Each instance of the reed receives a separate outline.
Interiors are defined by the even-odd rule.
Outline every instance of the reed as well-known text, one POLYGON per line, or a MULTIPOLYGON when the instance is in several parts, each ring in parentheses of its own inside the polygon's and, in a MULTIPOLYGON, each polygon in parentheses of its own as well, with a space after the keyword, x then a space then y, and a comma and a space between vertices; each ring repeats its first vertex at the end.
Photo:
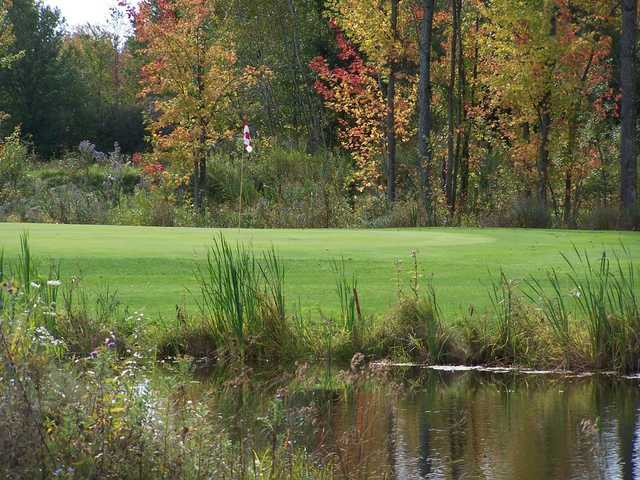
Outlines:
POLYGON ((290 324, 286 314, 285 271, 276 251, 272 249, 260 256, 252 249, 237 243, 233 248, 220 234, 209 249, 205 266, 196 269, 196 278, 200 286, 200 298, 199 302, 201 317, 207 322, 219 349, 224 350, 243 363, 251 357, 262 357, 285 358, 297 349, 298 341, 290 329, 290 324))
POLYGON ((640 289, 636 273, 636 268, 630 258, 624 263, 618 255, 614 255, 614 265, 605 251, 596 263, 592 262, 587 253, 575 249, 576 260, 572 261, 569 257, 563 256, 570 269, 568 278, 573 290, 572 295, 578 312, 586 321, 592 362, 596 368, 610 368, 623 371, 637 369, 640 365, 640 340, 637 333, 640 322, 640 316, 638 312, 638 297, 640 289))
POLYGON ((341 326, 346 335, 350 338, 352 346, 357 349, 361 344, 366 328, 361 310, 360 302, 358 294, 358 278, 355 272, 348 274, 346 268, 346 264, 344 258, 332 261, 332 268, 336 277, 336 292, 339 300, 340 308, 340 316, 341 326))

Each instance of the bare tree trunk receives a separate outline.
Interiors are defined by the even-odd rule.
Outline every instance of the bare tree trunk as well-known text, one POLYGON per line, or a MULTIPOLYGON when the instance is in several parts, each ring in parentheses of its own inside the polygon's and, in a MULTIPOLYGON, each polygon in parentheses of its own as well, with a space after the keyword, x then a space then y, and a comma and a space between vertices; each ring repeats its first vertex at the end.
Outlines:
POLYGON ((465 99, 466 101, 466 77, 464 61, 464 51, 462 31, 462 0, 454 0, 457 11, 457 23, 456 27, 457 33, 457 45, 458 91, 456 121, 455 154, 451 193, 452 204, 451 205, 451 217, 453 218, 456 212, 458 195, 458 181, 462 167, 464 151, 464 141, 467 133, 462 131, 466 129, 465 99))
POLYGON ((452 16, 452 28, 450 42, 450 73, 448 87, 448 127, 447 150, 447 158, 445 176, 445 194, 450 216, 455 208, 455 199, 453 195, 455 179, 455 162, 456 158, 455 151, 455 108, 456 96, 455 92, 458 38, 458 15, 457 0, 451 0, 452 16))
POLYGON ((548 186, 549 154, 549 134, 551 119, 549 108, 549 94, 547 91, 539 107, 539 146, 537 166, 538 177, 537 194, 537 199, 540 205, 546 207, 548 198, 547 194, 548 186))
MULTIPOLYGON (((464 132, 464 137, 462 151, 461 168, 460 202, 463 209, 467 209, 468 188, 469 180, 469 167, 470 153, 469 149, 471 130, 469 123, 467 121, 466 112, 463 105, 463 118, 465 123, 464 132)), ((477 80, 478 70, 479 48, 476 40, 474 51, 472 70, 472 82, 469 94, 469 102, 472 109, 475 105, 475 87, 477 80)), ((479 25, 480 23, 479 16, 476 16, 475 25, 475 37, 477 38, 479 34, 479 25)), ((461 73, 462 78, 464 78, 464 69, 462 66, 461 73)))
MULTIPOLYGON (((537 172, 538 176, 537 189, 537 200, 541 207, 547 208, 548 204, 548 190, 552 190, 549 181, 549 169, 550 165, 549 150, 549 140, 551 124, 551 92, 547 89, 544 94, 537 107, 538 113, 538 125, 539 145, 537 163, 537 172)), ((557 34, 556 11, 555 6, 553 6, 550 21, 549 35, 554 38, 557 34)), ((554 210, 558 214, 558 207, 554 193, 551 191, 554 210)), ((547 67, 553 69, 555 63, 547 67)))
POLYGON ((565 177, 564 201, 563 210, 563 220, 566 227, 570 227, 573 225, 572 218, 572 204, 571 200, 572 184, 572 177, 571 168, 570 166, 566 168, 565 177))
POLYGON ((204 117, 206 110, 204 103, 205 89, 204 79, 205 71, 203 63, 205 55, 206 47, 203 43, 200 43, 200 37, 198 37, 198 60, 196 76, 196 81, 198 94, 199 110, 199 125, 198 146, 196 154, 195 165, 194 199, 196 208, 199 213, 204 213, 205 205, 205 194, 207 186, 207 119, 204 117))
POLYGON ((422 202, 426 211, 427 223, 431 225, 436 223, 435 213, 432 202, 431 181, 430 177, 432 169, 432 152, 430 139, 432 126, 431 111, 431 49, 434 6, 434 0, 422 0, 423 16, 421 21, 420 34, 420 67, 418 108, 419 112, 418 139, 418 154, 417 167, 420 179, 422 202))
POLYGON ((635 206, 637 195, 637 164, 635 143, 637 118, 636 105, 635 52, 636 48, 637 12, 637 0, 622 0, 622 27, 621 50, 621 88, 622 92, 621 119, 620 170, 620 204, 623 215, 635 206))
MULTIPOLYGON (((387 117, 386 121, 387 139, 387 198, 390 203, 396 201, 396 142, 395 119, 396 76, 397 68, 397 60, 395 57, 396 52, 392 51, 389 57, 389 75, 387 93, 387 117)), ((390 19, 392 36, 394 43, 397 39, 398 7, 399 0, 391 0, 391 14, 390 19)))
POLYGON ((295 61, 294 78, 301 114, 303 118, 302 124, 307 126, 307 130, 309 135, 308 144, 308 148, 309 152, 313 153, 326 143, 322 129, 322 110, 316 103, 316 97, 311 95, 308 90, 304 85, 313 85, 309 75, 310 70, 307 67, 306 63, 302 58, 302 50, 300 45, 299 34, 300 28, 298 18, 299 15, 294 0, 288 0, 288 7, 291 20, 291 33, 292 49, 295 61))

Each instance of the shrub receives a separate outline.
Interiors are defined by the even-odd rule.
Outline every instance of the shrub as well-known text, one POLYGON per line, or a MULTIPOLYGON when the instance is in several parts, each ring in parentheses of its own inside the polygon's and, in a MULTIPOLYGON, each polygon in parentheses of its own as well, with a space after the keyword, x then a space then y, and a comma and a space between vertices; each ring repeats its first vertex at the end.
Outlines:
POLYGON ((404 199, 400 199, 389 205, 384 195, 371 195, 358 200, 356 207, 356 215, 364 227, 371 228, 401 228, 416 227, 424 223, 423 215, 418 201, 412 198, 404 199))
POLYGON ((595 207, 589 214, 586 221, 587 227, 598 230, 612 230, 618 228, 620 214, 616 208, 608 207, 595 207))
POLYGON ((27 145, 21 141, 21 131, 17 128, 11 135, 5 138, 4 143, 0 144, 0 187, 4 187, 0 191, 0 201, 3 197, 2 191, 9 187, 13 189, 17 188, 19 183, 23 181, 27 169, 29 158, 29 153, 27 145))
POLYGON ((69 224, 99 224, 107 222, 108 214, 108 207, 105 203, 105 199, 98 193, 84 190, 73 184, 65 184, 58 187, 40 190, 37 201, 40 208, 53 222, 69 224))
POLYGON ((549 228, 552 224, 552 219, 550 210, 532 197, 519 199, 513 205, 511 211, 511 220, 512 226, 527 228, 549 228))

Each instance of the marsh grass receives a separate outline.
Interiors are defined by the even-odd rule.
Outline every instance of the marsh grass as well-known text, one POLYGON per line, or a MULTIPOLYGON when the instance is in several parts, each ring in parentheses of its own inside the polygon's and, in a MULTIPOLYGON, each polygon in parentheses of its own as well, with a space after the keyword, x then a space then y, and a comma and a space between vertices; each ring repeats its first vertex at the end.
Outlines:
POLYGON ((527 329, 522 327, 526 319, 522 314, 521 303, 518 293, 518 282, 507 277, 501 269, 498 279, 493 281, 488 293, 494 314, 495 326, 494 342, 492 347, 494 351, 493 356, 508 362, 513 362, 517 359, 527 355, 525 334, 527 329))
POLYGON ((424 283, 420 268, 416 251, 411 251, 412 262, 408 280, 408 294, 405 293, 402 280, 403 274, 400 261, 396 261, 396 268, 398 303, 387 315, 383 323, 379 324, 372 335, 376 353, 394 357, 402 360, 426 362, 432 364, 443 362, 461 360, 453 341, 452 333, 444 321, 440 307, 436 290, 431 276, 424 283))
POLYGON ((629 257, 625 263, 616 253, 612 260, 605 251, 596 262, 591 261, 587 253, 575 249, 575 261, 563 255, 570 269, 568 279, 572 288, 571 297, 575 305, 576 317, 582 317, 586 322, 590 349, 591 361, 596 368, 608 368, 623 371, 631 371, 640 367, 640 339, 638 332, 640 317, 638 308, 640 291, 636 268, 629 257))
POLYGON ((0 253, 0 316, 6 327, 5 334, 11 338, 11 347, 15 356, 28 355, 31 350, 49 352, 59 358, 64 356, 77 357, 87 356, 96 349, 104 346, 105 339, 112 338, 120 351, 126 350, 127 341, 140 327, 140 316, 131 314, 120 302, 117 291, 106 285, 91 293, 81 285, 80 279, 73 277, 68 279, 62 278, 60 262, 51 262, 46 275, 41 274, 40 262, 32 254, 27 233, 19 238, 19 254, 12 264, 0 253))
POLYGON ((341 327, 349 338, 354 349, 358 349, 361 347, 363 338, 367 333, 367 327, 366 320, 362 313, 358 288, 358 277, 356 273, 347 273, 346 263, 344 257, 339 260, 333 260, 331 265, 336 277, 336 292, 339 300, 340 310, 340 319, 341 327))
POLYGON ((200 287, 200 297, 199 304, 201 317, 208 325, 222 359, 226 354, 243 362, 264 359, 273 360, 287 358, 297 350, 297 340, 291 329, 291 325, 286 313, 286 302, 284 285, 285 271, 276 251, 272 249, 260 256, 251 248, 238 244, 234 248, 220 234, 209 249, 205 266, 196 268, 196 278, 200 287))

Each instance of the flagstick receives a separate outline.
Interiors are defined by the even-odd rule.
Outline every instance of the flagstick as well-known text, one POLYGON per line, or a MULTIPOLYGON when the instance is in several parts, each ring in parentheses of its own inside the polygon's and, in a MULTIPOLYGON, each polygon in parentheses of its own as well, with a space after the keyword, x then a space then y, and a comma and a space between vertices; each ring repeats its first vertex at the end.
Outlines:
POLYGON ((244 151, 241 155, 240 164, 240 191, 239 198, 238 221, 238 229, 241 229, 241 223, 242 207, 243 185, 243 167, 244 151))

